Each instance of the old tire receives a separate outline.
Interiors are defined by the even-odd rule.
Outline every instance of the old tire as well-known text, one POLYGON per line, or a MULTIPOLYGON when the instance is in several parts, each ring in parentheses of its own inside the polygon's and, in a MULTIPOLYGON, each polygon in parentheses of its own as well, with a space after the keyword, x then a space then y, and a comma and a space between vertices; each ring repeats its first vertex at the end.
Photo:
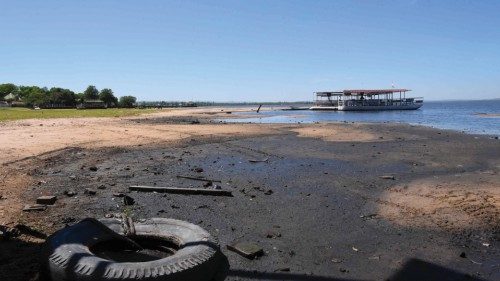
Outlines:
POLYGON ((121 220, 115 219, 104 219, 99 221, 91 219, 84 220, 79 223, 56 232, 48 238, 42 250, 42 259, 44 263, 42 273, 46 279, 54 281, 71 280, 79 281, 132 280, 179 281, 184 280, 199 281, 212 280, 219 266, 220 254, 218 246, 212 239, 209 233, 200 227, 190 223, 178 220, 161 218, 154 218, 143 222, 135 223, 135 236, 152 237, 169 240, 178 244, 179 248, 176 253, 170 256, 156 260, 141 262, 118 262, 100 257, 91 251, 92 247, 99 243, 116 240, 117 233, 122 235, 124 231, 121 220))

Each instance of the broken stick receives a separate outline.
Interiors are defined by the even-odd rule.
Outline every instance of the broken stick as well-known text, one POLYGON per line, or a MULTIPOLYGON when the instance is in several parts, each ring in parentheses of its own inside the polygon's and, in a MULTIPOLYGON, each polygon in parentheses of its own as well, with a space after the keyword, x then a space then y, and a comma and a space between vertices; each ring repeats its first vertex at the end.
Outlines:
POLYGON ((221 182, 221 180, 214 180, 202 178, 196 177, 186 176, 178 175, 175 177, 180 178, 195 180, 209 182, 221 182))
POLYGON ((233 196, 231 191, 216 189, 189 188, 167 187, 145 186, 129 186, 130 191, 156 192, 159 192, 179 194, 195 194, 204 195, 225 196, 233 196))

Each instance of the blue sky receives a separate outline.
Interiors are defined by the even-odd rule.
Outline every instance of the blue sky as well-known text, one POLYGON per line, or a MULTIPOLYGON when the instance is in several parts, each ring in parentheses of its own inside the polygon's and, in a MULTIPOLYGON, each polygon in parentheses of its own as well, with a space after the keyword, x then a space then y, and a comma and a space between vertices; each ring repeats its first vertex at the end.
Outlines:
POLYGON ((311 100, 314 91, 353 88, 386 88, 392 85, 413 89, 413 94, 431 100, 500 98, 500 1, 258 1, 96 1, 0 1, 0 83, 12 82, 20 85, 61 86, 80 93, 88 84, 112 88, 117 95, 135 95, 141 100, 277 101, 311 100))

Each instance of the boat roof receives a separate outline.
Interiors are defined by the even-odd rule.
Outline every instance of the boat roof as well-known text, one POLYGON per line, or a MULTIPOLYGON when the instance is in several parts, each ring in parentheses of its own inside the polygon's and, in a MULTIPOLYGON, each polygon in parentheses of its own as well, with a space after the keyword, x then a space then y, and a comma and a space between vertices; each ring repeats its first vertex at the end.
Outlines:
POLYGON ((390 89, 349 89, 341 91, 321 92, 316 92, 316 95, 322 97, 334 96, 353 95, 367 95, 384 94, 388 94, 401 92, 405 92, 412 91, 409 89, 396 89, 392 88, 390 89))

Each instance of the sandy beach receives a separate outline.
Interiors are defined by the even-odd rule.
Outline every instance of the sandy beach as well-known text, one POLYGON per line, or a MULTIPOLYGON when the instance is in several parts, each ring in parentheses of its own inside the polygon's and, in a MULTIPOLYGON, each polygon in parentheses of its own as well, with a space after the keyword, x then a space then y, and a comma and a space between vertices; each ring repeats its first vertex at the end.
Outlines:
MULTIPOLYGON (((167 217, 185 220, 200 225, 217 238, 230 266, 226 280, 404 280, 423 264, 435 269, 436 273, 457 280, 494 280, 500 278, 500 143, 488 137, 402 124, 325 123, 317 124, 231 124, 218 121, 246 108, 217 108, 170 109, 137 117, 27 120, 0 122, 0 225, 11 227, 21 223, 48 235, 87 216, 99 218, 127 211, 133 218, 167 217), (130 185, 202 187, 202 182, 176 177, 180 175, 197 176, 220 180, 223 189, 232 190, 234 197, 187 196, 129 192, 136 204, 127 206, 112 194, 127 191, 130 185), (233 241, 253 241, 264 249, 265 255, 257 260, 248 260, 225 249, 233 241), (42 195, 58 195, 56 204, 41 212, 22 212, 23 207, 42 195), (86 187, 98 191, 93 197, 83 193, 86 187), (74 191, 78 195, 71 197, 64 195, 65 191, 74 191)), ((37 252, 44 239, 24 234, 20 239, 0 244, 0 275, 9 280, 37 280, 37 252)))

